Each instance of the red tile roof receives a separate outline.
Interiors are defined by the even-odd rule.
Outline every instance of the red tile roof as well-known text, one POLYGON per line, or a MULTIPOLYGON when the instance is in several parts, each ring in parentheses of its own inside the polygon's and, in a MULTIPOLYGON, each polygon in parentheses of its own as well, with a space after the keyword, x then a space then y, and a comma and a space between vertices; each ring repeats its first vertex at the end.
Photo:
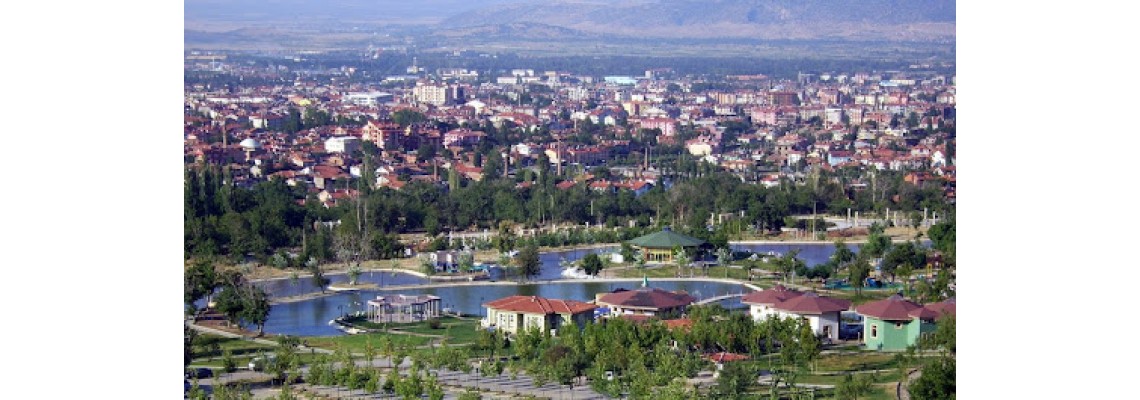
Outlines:
POLYGON ((794 290, 788 289, 781 285, 777 285, 770 289, 750 293, 742 297, 742 302, 748 304, 762 304, 773 305, 801 295, 804 293, 794 290))
POLYGON ((908 301, 896 294, 886 299, 868 303, 856 307, 856 312, 862 315, 876 318, 882 320, 889 320, 898 321, 903 320, 908 321, 913 319, 912 312, 922 308, 921 305, 908 301))
POLYGON ((672 308, 692 304, 697 299, 683 292, 672 292, 657 288, 642 288, 635 290, 628 290, 604 295, 599 298, 597 302, 612 305, 628 307, 635 307, 661 309, 672 308))
POLYGON ((549 299, 536 296, 526 296, 516 295, 484 303, 482 306, 499 310, 519 312, 533 314, 576 314, 593 310, 598 306, 583 302, 571 300, 549 299))
POLYGON ((798 314, 821 314, 831 312, 844 311, 850 308, 851 302, 847 300, 822 297, 814 293, 806 293, 799 296, 795 296, 785 301, 775 304, 774 308, 798 314))
POLYGON ((939 316, 950 315, 956 315, 956 298, 951 298, 942 302, 929 304, 924 307, 939 314, 939 316))
POLYGON ((737 361, 746 360, 750 358, 746 355, 724 352, 719 352, 705 355, 705 358, 716 363, 732 362, 737 361))
POLYGON ((692 328, 693 322, 692 320, 685 318, 679 318, 681 319, 663 320, 662 322, 667 329, 672 330, 679 329, 688 330, 692 328))

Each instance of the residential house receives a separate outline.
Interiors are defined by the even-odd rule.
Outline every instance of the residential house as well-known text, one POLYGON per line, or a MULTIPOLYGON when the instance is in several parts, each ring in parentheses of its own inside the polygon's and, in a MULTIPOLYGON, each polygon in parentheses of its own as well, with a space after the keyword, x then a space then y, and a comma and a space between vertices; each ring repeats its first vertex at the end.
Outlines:
POLYGON ((664 318, 670 316, 679 315, 684 312, 687 306, 695 302, 697 298, 680 291, 676 292, 668 291, 658 288, 643 287, 635 290, 618 289, 610 293, 597 293, 595 303, 601 307, 607 308, 610 316, 619 316, 627 314, 639 314, 664 318))
POLYGON ((863 335, 865 348, 869 350, 894 351, 901 351, 916 343, 921 336, 934 331, 935 327, 934 320, 949 310, 954 310, 951 305, 942 305, 932 309, 904 299, 897 294, 886 299, 868 303, 856 307, 855 311, 864 317, 864 330, 863 335))
POLYGON ((442 144, 443 146, 448 147, 455 145, 460 146, 477 144, 485 135, 485 133, 481 131, 474 131, 464 128, 449 131, 443 135, 442 144))
POLYGON ((482 304, 487 308, 487 316, 481 322, 482 326, 493 328, 502 332, 516 335, 528 329, 536 329, 556 335, 558 330, 566 326, 571 326, 581 329, 592 317, 597 306, 583 302, 571 300, 549 299, 536 296, 527 296, 515 295, 482 304))
POLYGON ((851 305, 851 301, 820 296, 815 293, 805 293, 787 289, 780 284, 771 289, 750 293, 742 298, 742 302, 750 306, 750 313, 757 321, 773 316, 777 318, 791 318, 800 319, 809 324, 813 332, 818 336, 835 340, 839 340, 840 313, 849 309, 851 305))

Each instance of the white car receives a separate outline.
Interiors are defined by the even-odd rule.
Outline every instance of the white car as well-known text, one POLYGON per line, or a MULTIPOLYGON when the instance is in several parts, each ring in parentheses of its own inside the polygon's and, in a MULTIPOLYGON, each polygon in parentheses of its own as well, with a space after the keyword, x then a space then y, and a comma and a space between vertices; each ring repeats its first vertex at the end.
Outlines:
POLYGON ((256 357, 251 360, 248 365, 249 370, 254 371, 262 371, 267 367, 275 363, 276 359, 275 355, 271 354, 267 356, 262 356, 256 357))

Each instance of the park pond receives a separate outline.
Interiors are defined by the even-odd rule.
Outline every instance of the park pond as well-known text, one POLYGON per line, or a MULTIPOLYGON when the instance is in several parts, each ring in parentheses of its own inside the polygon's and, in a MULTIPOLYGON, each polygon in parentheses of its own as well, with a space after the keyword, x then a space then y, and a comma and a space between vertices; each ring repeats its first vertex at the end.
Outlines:
MULTIPOLYGON (((834 251, 834 246, 831 242, 790 244, 785 243, 745 244, 735 243, 730 246, 734 251, 750 251, 763 255, 768 253, 783 255, 793 250, 799 250, 797 257, 804 261, 807 266, 811 267, 826 262, 834 251)), ((561 263, 565 261, 572 262, 592 253, 601 254, 613 253, 619 250, 620 246, 614 245, 606 245, 589 248, 545 252, 540 255, 541 268, 539 274, 531 279, 538 281, 563 280, 561 263)), ((285 278, 261 281, 257 283, 274 298, 300 296, 317 292, 318 288, 308 279, 303 277, 295 280, 285 278)), ((429 279, 410 274, 385 270, 374 270, 363 273, 358 279, 359 283, 373 284, 379 287, 412 285, 429 284, 429 279)), ((333 286, 344 285, 348 280, 346 274, 338 273, 327 275, 333 286)), ((857 252, 859 248, 859 244, 847 244, 851 250, 857 252)))
MULTIPOLYGON (((265 326, 265 332, 276 334, 307 336, 339 335, 344 333, 327 324, 331 320, 343 314, 366 310, 367 301, 381 294, 431 294, 441 297, 443 307, 468 315, 481 316, 486 312, 481 305, 486 302, 514 295, 536 296, 552 298, 592 301, 596 293, 609 292, 619 288, 630 289, 640 287, 640 283, 636 279, 625 282, 558 281, 551 282, 513 285, 494 284, 455 286, 401 290, 365 290, 354 292, 343 292, 316 298, 273 305, 270 317, 265 326)), ((729 294, 747 293, 751 290, 739 284, 717 282, 650 280, 649 286, 669 290, 684 290, 700 300, 729 294)), ((744 307, 738 297, 719 302, 727 308, 744 307)))
MULTIPOLYGON (((428 280, 414 275, 381 270, 366 272, 360 276, 359 281, 379 285, 378 289, 344 292, 304 300, 274 304, 264 330, 269 333, 307 336, 344 334, 327 323, 331 320, 346 313, 365 310, 367 301, 381 293, 430 294, 442 297, 444 307, 469 315, 481 315, 486 311, 480 306, 485 302, 513 295, 534 295, 543 297, 591 301, 596 293, 608 292, 618 288, 636 288, 640 282, 616 282, 562 281, 560 262, 577 260, 591 253, 608 253, 617 251, 620 246, 610 245, 592 248, 546 252, 540 255, 542 266, 540 274, 532 280, 537 283, 518 285, 491 284, 439 287, 389 291, 382 287, 427 284, 428 280)), ((733 250, 783 254, 794 249, 800 249, 798 255, 809 267, 826 262, 834 250, 833 243, 810 243, 806 244, 732 244, 733 250)), ((718 282, 651 280, 650 286, 670 290, 685 290, 699 299, 750 291, 742 285, 718 282)), ((297 280, 283 279, 258 282, 274 298, 303 295, 319 291, 310 280, 303 278, 297 280)), ((733 308, 744 307, 737 297, 719 303, 726 307, 733 308)), ((344 274, 329 275, 333 285, 346 282, 347 278, 344 274)), ((858 244, 848 244, 853 251, 858 251, 858 244)))

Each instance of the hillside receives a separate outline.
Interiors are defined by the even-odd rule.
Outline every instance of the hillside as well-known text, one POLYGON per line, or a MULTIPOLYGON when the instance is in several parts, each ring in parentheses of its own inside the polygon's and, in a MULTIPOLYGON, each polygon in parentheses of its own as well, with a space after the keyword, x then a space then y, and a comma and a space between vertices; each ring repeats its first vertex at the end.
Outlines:
POLYGON ((820 39, 877 40, 944 40, 954 38, 956 11, 954 1, 850 0, 705 0, 641 1, 610 3, 558 0, 539 4, 533 2, 504 4, 467 11, 443 21, 440 26, 455 27, 516 23, 535 23, 568 28, 598 34, 640 37, 685 38, 820 39))

